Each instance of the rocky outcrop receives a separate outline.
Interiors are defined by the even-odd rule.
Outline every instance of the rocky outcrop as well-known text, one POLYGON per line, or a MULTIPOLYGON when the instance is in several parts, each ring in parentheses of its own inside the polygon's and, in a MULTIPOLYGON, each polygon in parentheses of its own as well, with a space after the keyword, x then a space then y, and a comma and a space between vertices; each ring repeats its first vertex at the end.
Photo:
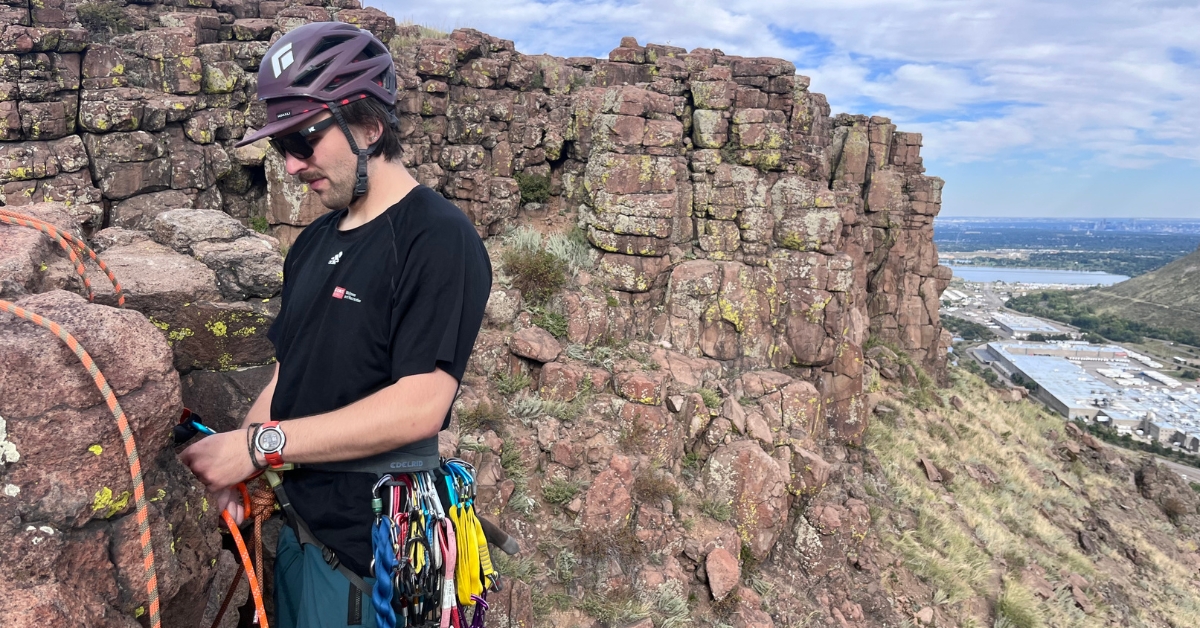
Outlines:
MULTIPOLYGON (((0 612, 6 626, 80 625, 125 627, 147 610, 141 548, 133 511, 132 491, 126 453, 113 417, 86 370, 73 353, 42 328, 0 312, 0 433, 3 452, 0 470, 4 487, 0 505, 0 569, 5 583, 0 612)), ((20 298, 16 304, 61 324, 88 349, 122 403, 141 454, 164 625, 189 621, 203 611, 204 597, 220 545, 216 530, 217 512, 209 507, 202 487, 176 459, 170 448, 171 428, 181 408, 179 376, 172 367, 172 352, 160 334, 141 313, 88 304, 83 298, 60 290, 20 298)))

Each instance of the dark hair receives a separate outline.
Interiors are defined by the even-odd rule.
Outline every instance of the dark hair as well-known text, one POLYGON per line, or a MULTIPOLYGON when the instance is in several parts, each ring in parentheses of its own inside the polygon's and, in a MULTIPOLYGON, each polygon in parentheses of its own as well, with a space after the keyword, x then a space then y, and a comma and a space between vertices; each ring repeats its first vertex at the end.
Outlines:
POLYGON ((389 161, 398 160, 401 156, 401 145, 398 131, 393 125, 395 113, 394 109, 389 112, 389 106, 373 97, 369 97, 354 101, 340 108, 348 125, 371 128, 377 123, 382 127, 382 134, 378 140, 379 144, 373 156, 380 156, 389 161))

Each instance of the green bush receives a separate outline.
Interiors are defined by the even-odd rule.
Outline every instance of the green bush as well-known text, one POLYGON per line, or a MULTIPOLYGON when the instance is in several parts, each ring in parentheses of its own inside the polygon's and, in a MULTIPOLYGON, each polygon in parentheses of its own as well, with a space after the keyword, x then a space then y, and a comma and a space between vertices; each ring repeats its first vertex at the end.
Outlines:
POLYGON ((550 179, 548 176, 531 173, 516 173, 514 176, 518 184, 521 196, 522 203, 543 203, 550 197, 550 179))
POLYGON ((250 226, 254 231, 264 234, 268 232, 269 224, 265 216, 255 216, 250 219, 250 226))
POLYGON ((514 249, 505 252, 502 259, 505 271, 512 279, 512 286, 521 291, 523 297, 532 304, 539 305, 545 302, 565 285, 567 264, 556 256, 544 250, 514 249))
POLYGON ((717 391, 707 388, 699 388, 695 390, 702 398, 706 407, 709 408, 719 408, 722 402, 720 395, 717 391))
POLYGON ((79 4, 76 9, 78 22, 94 36, 108 36, 132 32, 132 28, 123 12, 122 7, 114 2, 100 0, 93 2, 87 2, 79 4))
POLYGON ((703 500, 699 506, 700 511, 715 520, 722 522, 728 521, 732 516, 732 505, 728 502, 712 500, 703 500))
POLYGON ((458 416, 461 433, 491 430, 499 433, 503 433, 507 415, 503 408, 499 405, 494 405, 485 401, 468 410, 461 411, 458 416))
POLYGON ((557 505, 564 505, 573 500, 582 487, 577 483, 568 481, 561 478, 554 478, 543 484, 542 490, 544 499, 549 503, 557 505))
POLYGON ((557 338, 564 338, 567 334, 568 326, 568 322, 565 316, 557 312, 549 311, 540 307, 535 307, 530 309, 533 324, 547 331, 557 338))
POLYGON ((515 375, 502 372, 497 372, 494 376, 497 389, 502 395, 510 395, 526 388, 532 384, 532 380, 530 376, 524 373, 519 373, 515 375))

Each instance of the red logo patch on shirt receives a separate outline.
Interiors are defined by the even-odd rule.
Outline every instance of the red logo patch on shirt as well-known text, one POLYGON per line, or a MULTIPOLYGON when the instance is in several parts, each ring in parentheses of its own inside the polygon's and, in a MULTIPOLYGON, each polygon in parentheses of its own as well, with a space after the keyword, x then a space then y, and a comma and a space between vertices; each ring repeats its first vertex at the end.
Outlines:
POLYGON ((332 295, 333 298, 342 299, 346 291, 344 287, 336 287, 332 295))

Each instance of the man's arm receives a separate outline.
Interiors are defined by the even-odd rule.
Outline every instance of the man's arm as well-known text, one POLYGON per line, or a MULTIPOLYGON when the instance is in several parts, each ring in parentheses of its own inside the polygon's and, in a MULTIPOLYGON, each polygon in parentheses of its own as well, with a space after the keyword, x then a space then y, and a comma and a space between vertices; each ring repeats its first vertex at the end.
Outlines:
MULTIPOLYGON (((352 460, 384 452, 436 435, 453 401, 458 385, 454 377, 438 369, 430 373, 409 376, 354 403, 328 413, 281 422, 287 440, 282 454, 285 462, 310 463, 352 460)), ((208 488, 214 492, 242 481, 255 472, 247 446, 248 432, 246 428, 204 438, 183 451, 180 458, 208 488)), ((273 396, 274 378, 251 408, 244 425, 270 417, 268 391, 273 396)))
POLYGON ((270 409, 273 399, 274 392, 277 384, 280 367, 278 361, 272 377, 255 401, 242 422, 240 427, 244 429, 252 423, 267 423, 270 419, 270 409))
POLYGON ((439 368, 430 373, 407 376, 369 396, 347 406, 328 413, 287 421, 280 424, 286 436, 286 444, 281 455, 287 463, 312 463, 352 460, 382 453, 438 434, 459 385, 454 377, 439 368))

